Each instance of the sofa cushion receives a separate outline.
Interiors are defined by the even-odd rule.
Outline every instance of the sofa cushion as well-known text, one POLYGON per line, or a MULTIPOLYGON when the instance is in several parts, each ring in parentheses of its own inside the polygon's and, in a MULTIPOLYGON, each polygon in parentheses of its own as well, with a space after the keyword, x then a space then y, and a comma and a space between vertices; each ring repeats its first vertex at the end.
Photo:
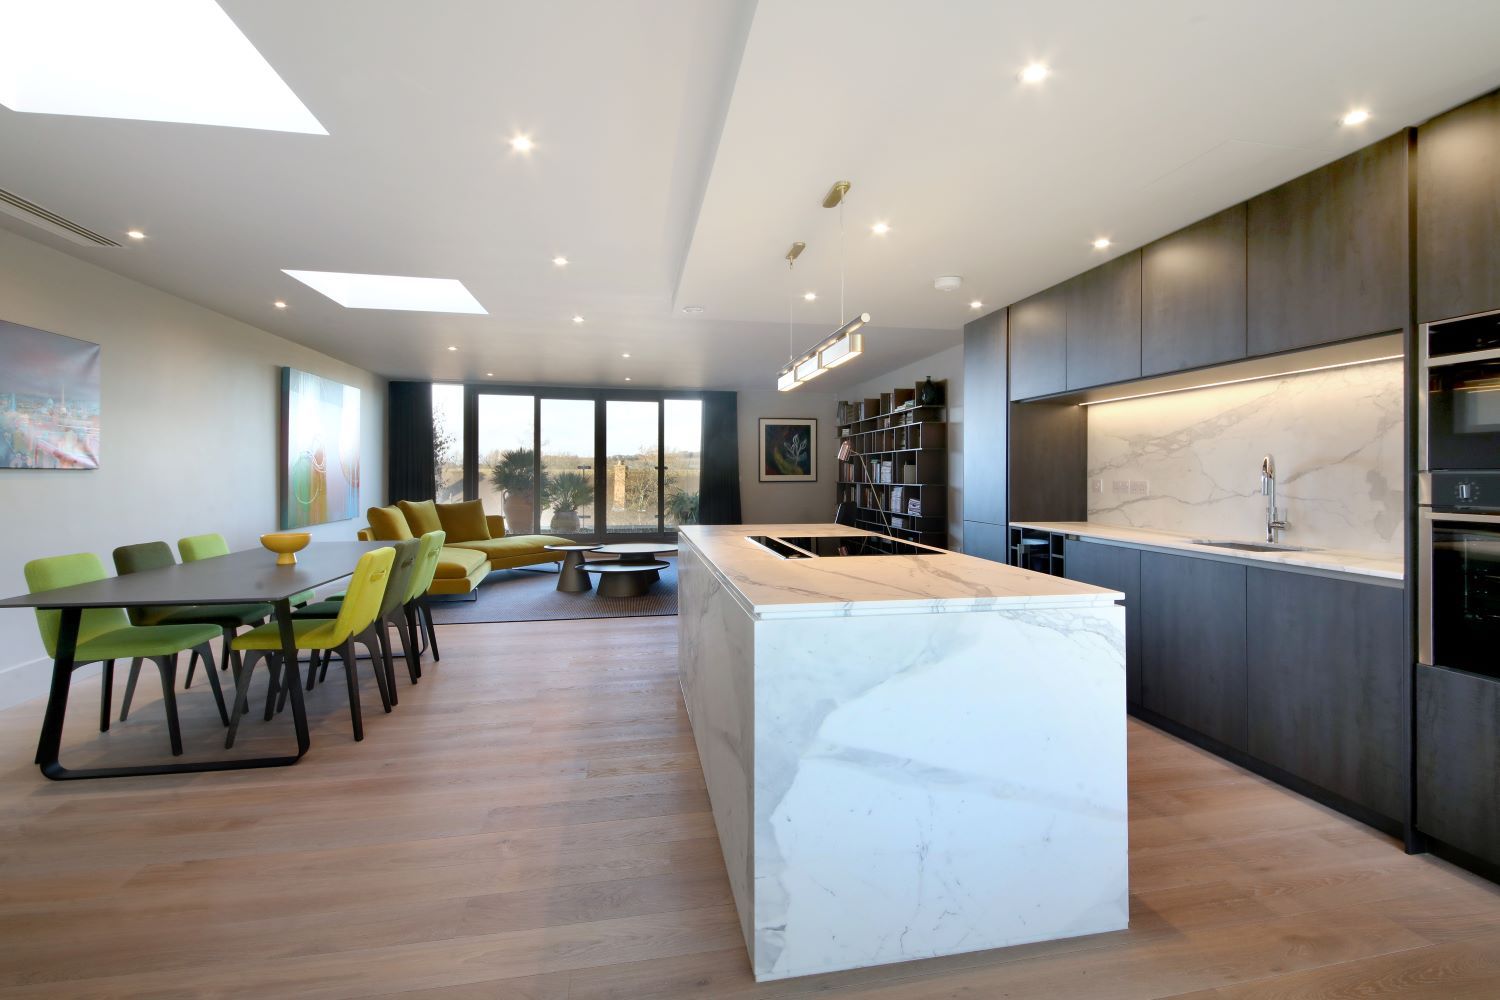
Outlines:
POLYGON ((489 562, 486 554, 475 549, 466 547, 461 548, 446 546, 440 550, 437 566, 434 575, 434 579, 461 579, 467 577, 477 569, 489 562))
POLYGON ((486 518, 488 534, 489 538, 499 538, 504 537, 507 533, 504 515, 488 514, 486 518))
POLYGON ((546 544, 571 544, 568 539, 545 535, 508 535, 504 537, 462 543, 463 547, 482 553, 491 560, 538 554, 542 553, 546 544))
POLYGON ((427 500, 415 502, 401 499, 397 505, 405 516, 410 530, 416 537, 431 531, 444 530, 436 509, 435 501, 427 500))
POLYGON ((442 528, 446 533, 448 543, 455 544, 478 540, 486 540, 490 537, 482 500, 475 500, 470 502, 436 504, 436 511, 442 528))
POLYGON ((402 511, 393 505, 384 507, 371 507, 367 511, 371 534, 374 540, 389 541, 407 540, 414 537, 402 511))

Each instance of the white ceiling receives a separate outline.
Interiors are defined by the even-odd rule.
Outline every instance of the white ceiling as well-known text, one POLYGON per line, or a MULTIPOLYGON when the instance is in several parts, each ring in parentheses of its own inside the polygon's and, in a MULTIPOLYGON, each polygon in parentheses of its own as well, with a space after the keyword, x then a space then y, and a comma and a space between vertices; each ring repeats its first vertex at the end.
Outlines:
POLYGON ((819 388, 848 386, 956 343, 973 297, 1000 306, 1102 260, 1089 241, 1105 234, 1126 250, 1500 84, 1500 5, 1488 0, 1266 0, 1248 5, 1162 0, 995 3, 990 0, 624 0, 620 3, 366 0, 224 0, 230 16, 329 132, 328 136, 0 112, 0 185, 109 236, 139 226, 150 238, 119 249, 80 249, 0 215, 0 225, 385 375, 558 383, 769 388, 786 353, 789 295, 796 292, 797 348, 809 346, 857 310, 873 313, 865 358, 823 378, 819 388), (344 309, 282 273, 283 268, 459 278, 489 315, 432 315, 344 309), (835 179, 854 182, 847 209, 848 305, 838 309, 838 218, 820 200, 835 179), (1021 86, 1015 72, 1038 57, 1055 71, 1041 88, 1021 86), (1375 116, 1362 128, 1340 129, 1337 116, 1362 104, 1375 116), (794 239, 809 245, 790 281, 781 255, 794 239), (930 283, 940 274, 964 275, 962 291, 940 294, 930 283), (537 142, 529 157, 508 147, 518 131, 537 142), (868 233, 877 218, 891 222, 889 236, 868 233))

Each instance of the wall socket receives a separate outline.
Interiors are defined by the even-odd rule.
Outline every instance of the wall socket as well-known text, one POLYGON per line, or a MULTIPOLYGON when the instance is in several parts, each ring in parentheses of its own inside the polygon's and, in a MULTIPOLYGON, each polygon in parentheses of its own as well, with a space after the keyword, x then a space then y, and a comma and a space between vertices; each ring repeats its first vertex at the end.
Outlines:
POLYGON ((1149 493, 1149 485, 1148 481, 1140 480, 1134 480, 1130 482, 1130 493, 1133 495, 1145 495, 1149 493))
POLYGON ((1102 478, 1094 478, 1090 480, 1090 492, 1096 494, 1102 494, 1104 491, 1104 482, 1102 478))
POLYGON ((1129 494, 1130 486, 1128 481, 1122 480, 1111 480, 1111 493, 1119 495, 1129 494))

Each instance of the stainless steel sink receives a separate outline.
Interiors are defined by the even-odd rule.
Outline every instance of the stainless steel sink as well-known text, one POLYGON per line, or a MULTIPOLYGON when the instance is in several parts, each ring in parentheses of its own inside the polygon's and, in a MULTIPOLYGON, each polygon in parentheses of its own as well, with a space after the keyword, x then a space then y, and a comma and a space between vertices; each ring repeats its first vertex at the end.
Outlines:
POLYGON ((1309 547, 1230 540, 1192 539, 1193 544, 1250 552, 1296 552, 1315 551, 1309 547))

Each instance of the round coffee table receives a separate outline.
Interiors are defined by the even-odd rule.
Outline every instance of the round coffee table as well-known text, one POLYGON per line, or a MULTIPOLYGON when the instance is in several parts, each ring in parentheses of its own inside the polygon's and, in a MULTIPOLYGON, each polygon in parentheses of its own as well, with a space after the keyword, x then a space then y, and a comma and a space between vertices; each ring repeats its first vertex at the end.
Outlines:
POLYGON ((659 577, 659 570, 668 567, 667 563, 660 561, 630 562, 603 560, 585 562, 580 568, 584 573, 599 573, 598 597, 638 597, 646 595, 652 585, 659 577))
POLYGON ((677 553, 677 545, 668 543, 617 543, 601 545, 595 550, 599 553, 617 556, 620 565, 635 565, 654 564, 649 576, 649 581, 655 583, 659 578, 659 568, 666 568, 667 564, 659 563, 658 556, 677 553))
POLYGON ((559 574, 556 589, 561 592, 570 593, 580 593, 589 591, 593 587, 590 579, 581 569, 584 562, 584 553, 598 549, 599 545, 581 544, 551 544, 543 546, 545 550, 565 552, 565 556, 559 574))

